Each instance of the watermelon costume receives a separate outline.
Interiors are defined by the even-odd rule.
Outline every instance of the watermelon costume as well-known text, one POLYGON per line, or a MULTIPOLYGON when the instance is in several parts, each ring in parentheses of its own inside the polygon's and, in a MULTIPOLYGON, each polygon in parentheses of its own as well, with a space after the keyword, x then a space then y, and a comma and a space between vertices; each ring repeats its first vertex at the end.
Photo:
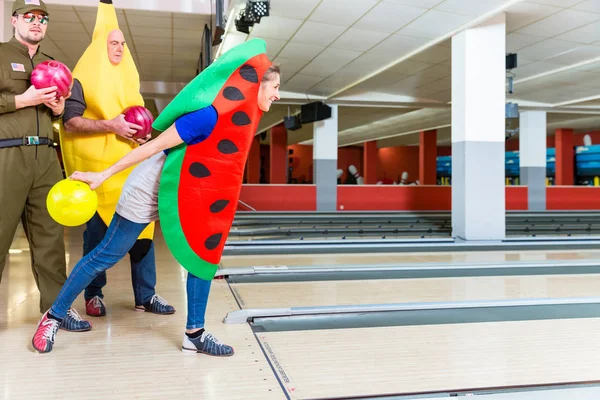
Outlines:
POLYGON ((179 263, 192 274, 207 281, 214 277, 237 208, 245 164, 262 112, 258 107, 257 97, 262 78, 271 64, 266 55, 266 43, 259 39, 253 39, 230 50, 212 64, 185 87, 165 109, 152 125, 159 131, 167 130, 180 116, 211 106, 217 110, 218 118, 211 134, 202 142, 190 145, 182 144, 170 150, 162 170, 159 192, 159 216, 165 240, 170 250, 179 263))

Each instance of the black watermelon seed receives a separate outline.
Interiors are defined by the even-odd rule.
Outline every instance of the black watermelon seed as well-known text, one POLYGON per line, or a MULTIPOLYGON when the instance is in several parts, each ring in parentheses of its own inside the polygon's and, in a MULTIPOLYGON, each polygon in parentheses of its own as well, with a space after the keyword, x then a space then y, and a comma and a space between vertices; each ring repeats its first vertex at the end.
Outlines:
POLYGON ((254 83, 258 83, 258 76, 256 70, 252 66, 248 65, 243 65, 240 70, 240 73, 243 79, 249 82, 254 83))
POLYGON ((235 101, 244 100, 245 98, 243 94, 238 88, 230 86, 229 86, 225 88, 223 92, 223 96, 227 99, 231 101, 235 101))
POLYGON ((210 207, 210 211, 213 213, 217 213, 222 211, 230 202, 229 200, 216 200, 210 207))
POLYGON ((251 123, 249 116, 244 112, 242 111, 237 111, 232 117, 232 121, 234 125, 238 126, 242 126, 247 125, 251 123))
POLYGON ((214 250, 220 243, 222 236, 221 232, 217 234, 211 235, 205 242, 205 247, 209 250, 214 250))
POLYGON ((189 170, 190 174, 195 177, 198 178, 204 178, 210 176, 211 174, 207 167, 203 164, 198 162, 195 162, 190 165, 189 170))
POLYGON ((217 147, 220 152, 224 154, 233 154, 238 152, 239 151, 237 147, 232 141, 225 139, 219 142, 217 147))

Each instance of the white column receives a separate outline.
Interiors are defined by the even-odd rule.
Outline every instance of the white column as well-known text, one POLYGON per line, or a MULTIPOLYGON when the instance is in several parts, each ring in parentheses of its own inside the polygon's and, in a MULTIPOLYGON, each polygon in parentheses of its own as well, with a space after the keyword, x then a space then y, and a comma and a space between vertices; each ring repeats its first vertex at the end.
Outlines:
POLYGON ((527 111, 520 113, 519 134, 520 152, 519 156, 520 162, 520 184, 528 186, 528 209, 534 211, 546 211, 546 155, 547 115, 545 111, 527 111))
POLYGON ((336 211, 337 207, 337 178, 338 140, 338 105, 329 105, 331 108, 331 117, 325 120, 313 123, 314 134, 313 143, 313 181, 316 186, 317 199, 316 203, 317 207, 317 211, 336 211))
POLYGON ((505 160, 505 59, 506 17, 503 13, 478 26, 466 30, 452 37, 452 213, 453 235, 457 238, 468 240, 502 240, 505 236, 505 160))
POLYGON ((0 42, 7 42, 12 38, 13 32, 12 24, 10 22, 11 13, 12 9, 12 2, 5 0, 0 0, 0 42))

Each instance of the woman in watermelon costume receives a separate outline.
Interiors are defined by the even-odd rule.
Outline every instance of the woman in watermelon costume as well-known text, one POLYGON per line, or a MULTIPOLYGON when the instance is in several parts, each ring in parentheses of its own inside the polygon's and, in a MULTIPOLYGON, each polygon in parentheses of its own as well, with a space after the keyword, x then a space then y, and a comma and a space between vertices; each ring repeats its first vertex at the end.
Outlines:
POLYGON ((155 121, 154 128, 162 132, 159 137, 136 149, 102 172, 75 172, 70 178, 86 182, 95 189, 111 176, 139 163, 127 179, 114 216, 101 243, 77 263, 51 308, 42 316, 32 341, 35 350, 44 353, 51 351, 59 324, 74 300, 97 275, 110 268, 126 255, 136 239, 149 223, 160 219, 166 243, 178 262, 188 271, 187 284, 188 310, 186 330, 181 351, 219 356, 232 356, 234 348, 220 343, 204 329, 204 318, 211 282, 218 267, 224 245, 236 211, 245 163, 262 113, 268 111, 272 102, 279 99, 280 70, 267 59, 265 41, 253 39, 230 50, 212 64, 184 88, 155 121))

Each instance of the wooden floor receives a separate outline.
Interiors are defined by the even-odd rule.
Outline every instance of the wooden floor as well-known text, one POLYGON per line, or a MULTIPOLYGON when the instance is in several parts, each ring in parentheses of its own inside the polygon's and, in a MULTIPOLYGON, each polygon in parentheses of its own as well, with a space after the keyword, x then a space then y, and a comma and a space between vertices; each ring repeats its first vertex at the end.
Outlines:
MULTIPOLYGON (((109 271, 105 294, 109 315, 100 319, 91 319, 94 329, 86 334, 59 331, 53 352, 43 355, 33 352, 30 342, 39 316, 38 306, 39 296, 31 273, 27 241, 20 230, 13 244, 0 289, 0 399, 274 399, 302 399, 404 393, 484 387, 600 380, 600 352, 595 351, 600 319, 584 319, 440 325, 261 333, 256 337, 248 325, 225 325, 220 321, 229 312, 239 308, 226 281, 213 281, 206 327, 222 341, 235 347, 236 356, 225 359, 185 355, 179 351, 186 320, 185 274, 170 254, 159 231, 156 236, 158 292, 178 309, 171 317, 134 312, 128 261, 122 262, 109 271)), ((299 306, 337 302, 361 303, 413 301, 420 298, 433 299, 520 296, 526 293, 566 297, 573 292, 593 294, 600 283, 598 276, 590 275, 585 278, 567 276, 421 279, 401 282, 307 282, 268 289, 273 291, 256 290, 257 284, 235 285, 248 302, 266 301, 269 307, 299 306)), ((504 252, 409 254, 223 257, 223 267, 237 267, 257 265, 324 265, 370 263, 459 262, 577 259, 600 259, 600 252, 504 252)), ((81 257, 81 229, 69 229, 67 233, 67 256, 70 268, 81 257)), ((81 297, 74 304, 83 316, 83 301, 81 297)))
MULTIPOLYGON (((158 233, 157 248, 158 283, 157 292, 177 308, 176 314, 167 317, 133 311, 133 298, 128 261, 120 263, 108 272, 108 283, 105 293, 109 316, 90 319, 94 330, 84 333, 58 332, 54 349, 51 353, 41 355, 34 352, 30 342, 40 315, 38 309, 39 295, 31 274, 29 256, 24 239, 19 235, 12 248, 26 250, 19 254, 11 254, 0 289, 0 399, 215 399, 286 399, 251 330, 248 325, 225 325, 220 321, 228 312, 239 309, 226 283, 222 280, 213 282, 207 317, 207 327, 220 341, 232 345, 237 352, 233 357, 222 359, 199 355, 184 355, 180 350, 186 319, 185 275, 173 258, 158 233)), ((71 267, 81 255, 81 231, 69 231, 67 242, 71 267)), ((83 300, 81 296, 75 302, 76 309, 84 316, 83 300)))

